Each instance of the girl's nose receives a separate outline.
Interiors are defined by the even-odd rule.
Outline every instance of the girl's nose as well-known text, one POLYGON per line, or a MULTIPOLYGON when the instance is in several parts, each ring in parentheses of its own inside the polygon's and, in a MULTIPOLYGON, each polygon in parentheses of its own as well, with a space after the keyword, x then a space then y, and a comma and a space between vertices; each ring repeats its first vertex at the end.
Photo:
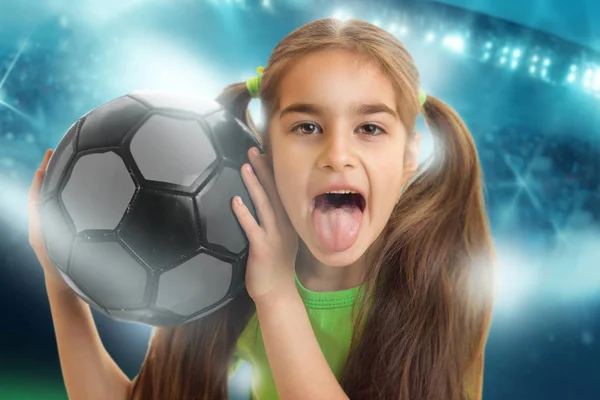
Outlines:
POLYGON ((346 169, 352 169, 356 167, 357 161, 352 146, 352 142, 353 138, 352 133, 344 132, 331 131, 324 134, 323 146, 319 159, 318 164, 320 168, 338 172, 344 171, 346 169))

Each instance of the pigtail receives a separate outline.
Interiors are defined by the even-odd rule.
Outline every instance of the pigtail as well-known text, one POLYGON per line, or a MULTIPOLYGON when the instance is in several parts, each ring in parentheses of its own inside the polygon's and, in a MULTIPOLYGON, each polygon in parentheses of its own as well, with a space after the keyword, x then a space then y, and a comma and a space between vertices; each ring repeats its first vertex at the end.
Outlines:
POLYGON ((469 399, 481 399, 483 380, 484 352, 490 325, 495 290, 494 286, 496 257, 491 237, 490 224, 487 215, 484 196, 485 190, 479 159, 473 139, 465 123, 451 107, 435 97, 428 97, 424 105, 424 115, 426 123, 440 144, 436 156, 441 160, 434 169, 437 179, 451 184, 440 186, 446 190, 447 201, 444 205, 449 207, 448 212, 456 212, 456 225, 460 230, 464 247, 464 263, 458 266, 451 277, 454 281, 454 294, 458 313, 455 318, 455 335, 470 333, 471 340, 463 344, 461 352, 457 357, 463 356, 463 369, 465 376, 461 378, 465 384, 469 399))
POLYGON ((252 98, 245 82, 240 83, 235 83, 226 87, 216 99, 223 107, 235 117, 245 124, 254 134, 259 143, 263 144, 263 139, 250 115, 248 107, 252 98))
POLYGON ((437 98, 429 96, 423 106, 425 120, 434 138, 435 154, 417 172, 415 177, 402 194, 381 237, 368 252, 374 265, 372 282, 368 279, 365 297, 373 299, 372 310, 366 318, 364 329, 359 330, 360 317, 356 322, 351 349, 343 376, 343 387, 351 399, 454 400, 479 399, 481 395, 484 349, 490 322, 493 294, 493 251, 482 191, 481 171, 475 146, 467 127, 455 111, 437 98))

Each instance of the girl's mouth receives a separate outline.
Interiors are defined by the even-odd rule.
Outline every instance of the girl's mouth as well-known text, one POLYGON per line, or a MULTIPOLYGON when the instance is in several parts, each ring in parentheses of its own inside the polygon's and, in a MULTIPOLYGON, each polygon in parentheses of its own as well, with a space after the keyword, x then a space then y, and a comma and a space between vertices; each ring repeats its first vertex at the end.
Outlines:
POLYGON ((336 190, 320 194, 314 197, 312 201, 312 218, 313 226, 318 242, 325 251, 332 252, 339 252, 344 251, 351 247, 356 241, 362 225, 364 211, 366 207, 366 202, 364 196, 357 192, 352 190, 336 190))
POLYGON ((366 205, 364 197, 359 193, 347 190, 341 190, 339 191, 332 191, 318 195, 313 200, 313 208, 322 208, 326 209, 330 208, 357 207, 363 213, 366 205))

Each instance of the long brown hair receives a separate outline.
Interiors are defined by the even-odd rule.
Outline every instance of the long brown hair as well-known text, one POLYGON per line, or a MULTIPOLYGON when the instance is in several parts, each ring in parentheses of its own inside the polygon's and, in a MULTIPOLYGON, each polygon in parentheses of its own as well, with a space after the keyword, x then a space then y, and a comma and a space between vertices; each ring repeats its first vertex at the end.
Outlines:
MULTIPOLYGON (((265 67, 260 90, 260 96, 268 131, 268 119, 277 106, 278 84, 291 61, 309 52, 334 49, 347 49, 376 66, 389 77, 397 92, 398 110, 412 137, 418 112, 422 111, 435 142, 435 152, 430 162, 422 166, 401 197, 380 237, 369 249, 363 301, 358 302, 358 312, 350 350, 340 384, 351 399, 388 400, 456 400, 481 398, 484 350, 489 328, 493 300, 495 255, 485 208, 481 170, 473 139, 460 117, 446 104, 430 95, 421 109, 418 99, 420 78, 412 57, 396 38, 384 30, 360 20, 321 19, 298 28, 277 44, 265 67)), ((251 299, 245 292, 225 307, 203 319, 180 327, 155 329, 145 361, 133 387, 136 398, 157 400, 226 399, 228 395, 228 372, 237 340, 255 309, 251 299)), ((244 82, 227 86, 217 99, 223 106, 256 131, 248 112, 250 96, 244 82)), ((268 147, 268 135, 263 135, 264 144, 268 147)))

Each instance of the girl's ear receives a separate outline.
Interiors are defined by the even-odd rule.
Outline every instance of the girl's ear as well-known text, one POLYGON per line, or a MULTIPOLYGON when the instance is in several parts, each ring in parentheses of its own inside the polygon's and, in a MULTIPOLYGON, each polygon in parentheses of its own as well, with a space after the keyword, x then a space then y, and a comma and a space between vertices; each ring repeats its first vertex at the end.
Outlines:
POLYGON ((418 168, 419 164, 419 157, 421 145, 421 133, 416 130, 414 134, 407 143, 405 153, 403 171, 403 181, 404 185, 408 184, 416 172, 418 168))

